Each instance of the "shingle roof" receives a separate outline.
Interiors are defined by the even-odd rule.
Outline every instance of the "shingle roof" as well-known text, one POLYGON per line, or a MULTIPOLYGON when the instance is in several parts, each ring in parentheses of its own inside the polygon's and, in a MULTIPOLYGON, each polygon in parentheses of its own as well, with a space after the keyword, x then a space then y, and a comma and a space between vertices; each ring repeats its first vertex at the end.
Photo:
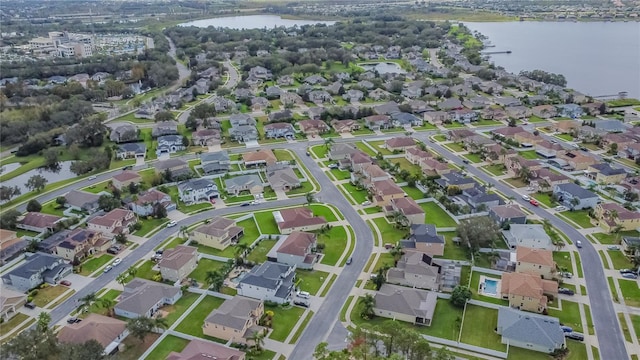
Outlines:
POLYGON ((41 228, 49 227, 54 225, 58 221, 63 218, 58 216, 47 214, 35 212, 28 212, 23 218, 18 221, 19 224, 41 228))
POLYGON ((219 308, 213 310, 206 319, 205 322, 224 326, 239 330, 243 330, 248 320, 251 316, 252 312, 254 312, 261 306, 261 301, 241 296, 235 296, 231 299, 227 299, 219 308))
POLYGON ((244 359, 244 353, 238 350, 224 346, 223 345, 198 339, 193 339, 189 343, 180 353, 172 352, 167 356, 166 360, 233 360, 244 359))
POLYGON ((410 137, 395 137, 385 141, 386 146, 389 147, 395 148, 400 147, 407 147, 416 145, 416 143, 414 139, 410 137))
POLYGON ((100 196, 96 194, 86 192, 77 190, 72 190, 65 195, 68 204, 74 206, 81 207, 88 203, 97 202, 100 196))
POLYGON ((106 347, 125 331, 127 323, 118 319, 97 314, 91 313, 79 323, 64 326, 57 335, 58 340, 63 343, 82 344, 90 340, 94 340, 101 344, 103 348, 106 347))
POLYGON ((139 278, 135 278, 126 285, 120 301, 115 308, 132 313, 142 315, 146 314, 151 308, 165 298, 172 298, 181 291, 180 288, 139 278))
POLYGON ((235 225, 235 221, 233 220, 222 217, 214 217, 208 224, 204 224, 196 228, 194 231, 197 232, 218 237, 226 234, 228 228, 235 225))
POLYGON ((563 331, 558 318, 526 312, 507 307, 500 307, 498 310, 498 317, 497 326, 499 334, 504 338, 516 341, 522 343, 530 343, 543 346, 546 348, 558 348, 562 346, 565 340, 563 331))
POLYGON ((197 248, 191 246, 179 245, 174 248, 165 250, 162 255, 162 258, 158 264, 159 267, 162 267, 175 270, 181 269, 183 266, 193 259, 197 257, 197 248))
POLYGON ((514 204, 510 204, 506 205, 500 205, 491 207, 490 211, 494 213, 501 218, 505 219, 509 219, 519 217, 526 217, 526 214, 522 211, 518 205, 514 204))
POLYGON ((575 197, 582 199, 587 199, 591 198, 598 197, 596 194, 574 183, 568 183, 564 184, 560 184, 556 186, 562 191, 570 194, 575 197))
POLYGON ((295 231, 288 235, 286 239, 277 250, 278 253, 283 253, 287 254, 300 256, 304 256, 308 253, 308 249, 316 242, 316 235, 312 233, 297 231, 295 231))
POLYGON ((275 155, 271 149, 259 149, 261 150, 245 153, 243 155, 243 161, 245 162, 264 161, 268 163, 274 163, 278 160, 275 155))
POLYGON ((113 179, 122 182, 128 181, 136 179, 140 179, 141 181, 141 177, 138 173, 131 171, 123 171, 123 172, 113 176, 113 179))
POLYGON ((411 235, 408 239, 416 242, 433 243, 437 243, 444 244, 444 240, 443 236, 437 234, 435 226, 430 224, 413 224, 411 227, 411 235))
POLYGON ((391 201, 397 209, 405 215, 411 215, 424 214, 425 212, 412 198, 408 197, 402 197, 404 198, 392 199, 391 201))
POLYGON ((386 284, 383 284, 379 291, 375 294, 375 308, 388 311, 405 314, 412 316, 428 319, 432 319, 437 300, 437 294, 433 292, 386 284))
POLYGON ((304 226, 309 226, 328 223, 327 222, 324 217, 316 217, 310 209, 302 207, 295 208, 283 209, 273 213, 279 228, 282 229, 294 228, 304 226))

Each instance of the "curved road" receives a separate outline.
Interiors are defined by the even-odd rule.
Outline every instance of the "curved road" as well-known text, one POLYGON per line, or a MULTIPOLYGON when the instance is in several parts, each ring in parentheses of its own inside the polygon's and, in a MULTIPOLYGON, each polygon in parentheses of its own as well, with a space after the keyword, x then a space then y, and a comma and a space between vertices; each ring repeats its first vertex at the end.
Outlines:
MULTIPOLYGON (((357 239, 353 255, 353 263, 343 269, 318 311, 313 317, 297 343, 290 357, 294 359, 310 359, 316 345, 328 337, 338 320, 339 312, 348 296, 372 251, 373 245, 373 236, 368 226, 355 210, 312 159, 305 155, 306 149, 312 143, 291 143, 262 146, 266 148, 286 148, 294 151, 323 189, 315 197, 320 201, 335 205, 343 214, 354 230, 357 239)), ((599 255, 588 240, 574 228, 557 217, 552 216, 543 209, 527 204, 521 204, 537 215, 550 220, 551 224, 568 236, 572 241, 581 240, 584 247, 578 250, 581 257, 586 284, 602 358, 615 360, 629 359, 599 255)), ((116 277, 118 272, 114 271, 100 276, 51 312, 53 323, 60 321, 77 306, 77 299, 102 288, 116 277)), ((131 255, 124 258, 120 268, 127 268, 132 265, 165 239, 177 233, 176 228, 162 230, 142 245, 133 251, 131 255)), ((497 190, 509 196, 519 198, 520 194, 501 182, 497 182, 487 174, 469 165, 466 171, 486 182, 491 182, 497 190)), ((178 226, 186 226, 213 216, 243 211, 238 206, 208 211, 191 216, 179 222, 178 226)), ((436 143, 429 143, 428 137, 436 132, 432 131, 413 134, 416 138, 422 140, 450 161, 458 165, 464 165, 461 159, 436 143)), ((304 197, 285 200, 268 202, 256 205, 251 209, 260 210, 275 207, 300 204, 305 202, 304 197)), ((69 185, 63 188, 43 195, 39 200, 43 203, 80 186, 69 185)), ((119 169, 98 176, 94 181, 84 181, 88 185, 108 180, 119 169)), ((336 139, 336 142, 351 142, 363 140, 359 137, 352 139, 336 139)), ((247 148, 231 149, 230 153, 247 152, 247 148)), ((389 137, 389 135, 367 137, 371 139, 389 137)), ((18 209, 24 212, 24 204, 18 209)), ((193 154, 183 158, 194 158, 193 154)))

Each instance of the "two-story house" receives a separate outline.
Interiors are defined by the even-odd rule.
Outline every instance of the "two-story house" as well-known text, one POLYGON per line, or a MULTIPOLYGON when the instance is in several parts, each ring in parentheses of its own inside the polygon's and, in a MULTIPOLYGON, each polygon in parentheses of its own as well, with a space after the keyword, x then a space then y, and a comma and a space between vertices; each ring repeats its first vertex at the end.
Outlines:
POLYGON ((201 154, 200 157, 202 169, 204 173, 208 175, 228 172, 231 165, 229 156, 227 151, 220 151, 218 152, 210 152, 201 154))
POLYGON ((414 325, 425 326, 430 326, 433 318, 437 301, 437 293, 430 291, 422 290, 387 284, 383 284, 379 291, 375 293, 375 305, 373 311, 376 316, 407 322, 414 325))
POLYGON ((443 236, 437 234, 435 226, 431 224, 413 224, 410 228, 410 234, 407 240, 400 240, 400 245, 405 249, 422 253, 424 253, 430 256, 443 256, 444 252, 445 241, 443 236))
POLYGON ((138 184, 142 182, 142 178, 137 172, 126 170, 122 172, 113 176, 112 181, 113 186, 119 190, 123 190, 131 184, 138 184))
POLYGON ((403 197, 399 198, 390 200, 389 204, 382 209, 385 215, 389 217, 394 217, 395 213, 401 214, 406 218, 407 224, 403 224, 401 225, 425 224, 425 213, 421 206, 418 204, 410 197, 403 197))
POLYGON ((595 208, 600 200, 598 195, 573 183, 567 183, 554 186, 553 191, 554 196, 558 199, 558 202, 570 209, 576 210, 592 208, 595 208))
POLYGON ((635 230, 640 228, 640 213, 636 211, 631 211, 616 203, 601 203, 596 205, 594 213, 597 224, 607 232, 612 232, 616 230, 628 231, 635 230))
POLYGON ((204 335, 228 341, 232 343, 247 344, 252 341, 251 339, 254 333, 264 331, 259 322, 264 312, 264 306, 262 301, 242 296, 235 296, 232 298, 224 301, 218 308, 213 310, 206 318, 202 329, 204 335))
POLYGON ((72 273, 73 267, 62 258, 48 254, 38 252, 26 258, 24 263, 12 269, 2 276, 2 279, 5 284, 10 285, 20 291, 25 292, 38 286, 44 282, 54 285, 68 275, 72 273))
POLYGON ((101 233, 105 238, 112 238, 121 233, 124 234, 129 234, 129 227, 133 225, 138 221, 133 211, 117 208, 104 215, 95 217, 88 221, 87 222, 87 229, 90 230, 101 233))
POLYGON ((164 250, 161 260, 158 262, 158 266, 163 279, 174 283, 181 281, 187 277, 190 273, 194 271, 197 265, 198 257, 197 247, 183 245, 179 245, 174 248, 164 250))
POLYGON ((388 115, 372 115, 364 118, 365 123, 365 127, 373 131, 375 131, 392 127, 391 120, 388 115))
POLYGON ((198 178, 194 179, 191 179, 181 182, 177 186, 180 200, 186 203, 207 202, 219 197, 219 192, 217 186, 212 180, 203 178, 198 178))
POLYGON ((384 180, 376 181, 372 183, 369 187, 369 191, 373 198, 375 204, 382 207, 387 206, 391 200, 396 199, 402 198, 406 196, 406 194, 403 189, 396 184, 393 180, 389 179, 384 180))
POLYGON ((313 233, 298 231, 293 231, 276 244, 273 251, 267 256, 268 260, 292 266, 302 269, 313 269, 314 266, 318 259, 318 255, 315 253, 317 241, 317 235, 313 233))
POLYGON ((405 151, 410 148, 418 146, 416 142, 412 137, 395 137, 390 139, 385 140, 384 145, 389 151, 405 151))
POLYGON ((507 204, 505 205, 500 205, 494 206, 489 209, 489 216, 497 223, 501 226, 507 223, 512 224, 526 224, 526 213, 523 212, 517 204, 507 204))
POLYGON ((620 168, 612 168, 610 164, 606 163, 600 163, 598 164, 594 164, 589 166, 586 171, 588 177, 593 180, 600 184, 619 184, 626 178, 628 174, 624 169, 620 168))
POLYGON ((315 136, 329 131, 330 129, 326 122, 319 120, 303 120, 298 122, 298 126, 302 132, 309 136, 315 136))
POLYGON ((266 138, 283 138, 287 139, 295 137, 295 130, 292 124, 282 122, 284 123, 273 123, 264 125, 264 132, 266 138))
POLYGON ((111 354, 116 351, 121 342, 130 334, 126 322, 115 318, 93 313, 89 313, 82 321, 63 326, 57 334, 57 338, 60 343, 82 345, 91 340, 97 341, 104 350, 102 354, 105 355, 111 354))
POLYGON ((256 151, 248 152, 242 154, 242 159, 245 167, 252 167, 270 165, 276 163, 277 159, 275 155, 272 150, 267 148, 268 149, 260 149, 256 151))
POLYGON ((56 247, 55 251, 57 255, 69 261, 76 262, 85 258, 86 256, 105 251, 113 244, 113 240, 102 236, 102 233, 82 228, 77 228, 71 231, 56 247))
POLYGON ((440 286, 441 266, 434 263, 432 257, 424 253, 410 250, 405 252, 398 262, 395 267, 390 268, 387 272, 387 283, 395 284, 417 288, 439 291, 440 286))
POLYGON ((537 224, 511 224, 508 230, 504 230, 502 231, 509 246, 513 249, 522 246, 530 248, 543 249, 552 251, 555 247, 551 239, 544 229, 543 225, 537 224))
POLYGON ((169 212, 176 209, 176 204, 174 203, 169 195, 155 189, 151 189, 143 193, 138 194, 138 198, 127 205, 136 214, 140 216, 149 216, 153 214, 155 205, 159 204, 164 207, 167 212, 169 212))
POLYGON ((270 301, 282 304, 290 302, 294 291, 295 267, 270 261, 266 261, 260 265, 252 268, 239 282, 237 286, 238 295, 244 296, 265 301, 270 301))
POLYGON ((549 280, 553 279, 557 267, 555 262, 553 259, 553 254, 551 250, 531 248, 522 246, 518 246, 516 249, 516 265, 515 272, 524 273, 536 274, 545 279, 549 280))
POLYGON ((509 306, 526 311, 541 313, 545 311, 549 300, 548 295, 557 297, 558 291, 558 283, 555 281, 542 279, 539 275, 534 275, 527 273, 502 273, 500 290, 502 298, 509 301, 509 306))
POLYGON ((177 158, 172 158, 170 159, 157 161, 154 165, 155 173, 158 174, 162 174, 166 172, 170 172, 172 176, 177 177, 189 174, 191 174, 191 170, 187 162, 181 159, 177 158))
POLYGON ((189 234, 189 238, 197 243, 217 249, 223 250, 231 244, 237 242, 244 234, 244 228, 236 226, 236 221, 222 217, 214 217, 209 222, 199 226, 190 233, 189 234))
POLYGON ((301 186, 301 182, 294 171, 292 167, 288 164, 276 164, 267 166, 265 173, 269 184, 274 191, 289 191, 293 189, 301 186))
POLYGON ((243 175, 231 178, 224 180, 225 187, 226 191, 229 195, 233 195, 238 196, 241 192, 248 191, 250 194, 254 195, 263 193, 264 189, 264 185, 260 176, 253 174, 243 175))

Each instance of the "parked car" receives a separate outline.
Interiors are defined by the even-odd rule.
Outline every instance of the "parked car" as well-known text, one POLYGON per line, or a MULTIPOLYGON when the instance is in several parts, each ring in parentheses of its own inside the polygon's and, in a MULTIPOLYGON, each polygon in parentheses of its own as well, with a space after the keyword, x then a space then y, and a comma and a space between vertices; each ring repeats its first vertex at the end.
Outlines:
POLYGON ((114 268, 110 265, 109 265, 105 267, 103 271, 105 273, 106 273, 113 269, 114 268))
POLYGON ((128 166, 123 167, 123 171, 130 170, 134 167, 132 165, 128 165, 128 166))
POLYGON ((565 333, 565 337, 575 340, 582 341, 584 340, 584 335, 580 333, 575 332, 571 332, 569 333, 565 333))
POLYGON ((566 288, 559 288, 558 291, 559 294, 563 294, 573 296, 575 294, 573 290, 566 288))
POLYGON ((68 280, 63 280, 59 282, 61 283, 59 284, 66 286, 71 286, 72 283, 68 280))
POLYGON ((350 265, 352 262, 353 261, 352 257, 349 257, 346 262, 346 265, 350 265))
POLYGON ((573 332, 573 329, 571 327, 567 326, 561 326, 561 328, 565 333, 569 333, 573 332))
POLYGON ((78 323, 78 322, 82 321, 82 320, 76 317, 72 317, 68 319, 67 318, 67 323, 71 324, 78 323))
POLYGON ((630 273, 635 273, 635 271, 631 269, 621 269, 619 270, 621 274, 630 273))
POLYGON ((299 299, 297 299, 293 301, 294 304, 300 306, 309 308, 310 304, 308 301, 299 299))
POLYGON ((554 208, 556 209, 554 210, 559 211, 564 211, 568 209, 564 206, 561 205, 554 208))
POLYGON ((620 250, 619 246, 613 245, 611 245, 606 248, 609 250, 620 250))
POLYGON ((389 250, 395 248, 395 245, 390 243, 385 243, 384 245, 385 249, 389 250))
POLYGON ((365 201, 361 203, 362 206, 366 206, 371 205, 371 202, 368 200, 365 201))
POLYGON ((585 147, 580 147, 579 149, 582 151, 589 152, 589 149, 585 147))
POLYGON ((304 299, 308 299, 310 298, 310 294, 308 292, 304 291, 301 291, 297 293, 297 296, 304 299))
POLYGON ((157 251, 156 249, 156 254, 158 254, 162 255, 164 251, 163 249, 158 249, 157 251))
POLYGON ((559 276, 566 278, 572 278, 573 276, 573 274, 569 272, 561 272, 560 271, 559 276))
POLYGON ((330 169, 338 169, 338 164, 332 163, 333 164, 329 164, 328 167, 330 169))
POLYGON ((107 251, 108 254, 112 254, 114 255, 118 254, 119 250, 118 249, 114 247, 110 247, 107 251))
POLYGON ((528 195, 524 194, 523 196, 522 194, 522 199, 525 201, 530 201, 531 199, 528 195))
POLYGON ((529 201, 531 205, 535 206, 539 206, 539 204, 537 200, 535 199, 530 199, 529 201))
POLYGON ((165 226, 168 228, 169 228, 173 227, 177 225, 177 222, 175 221, 171 221, 165 226))
POLYGON ((622 277, 628 279, 632 279, 634 280, 638 278, 638 275, 637 275, 633 273, 626 273, 622 274, 622 277))
POLYGON ((36 305, 31 302, 28 302, 24 304, 24 308, 25 307, 29 309, 35 309, 36 307, 36 305))
POLYGON ((117 258, 113 261, 112 266, 117 266, 122 260, 123 259, 117 258))

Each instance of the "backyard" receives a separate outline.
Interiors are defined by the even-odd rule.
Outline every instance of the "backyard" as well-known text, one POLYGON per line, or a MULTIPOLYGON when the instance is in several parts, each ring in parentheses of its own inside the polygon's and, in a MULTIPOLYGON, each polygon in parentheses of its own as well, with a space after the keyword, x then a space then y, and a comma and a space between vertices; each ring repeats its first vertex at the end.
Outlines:
POLYGON ((211 338, 203 336, 202 326, 205 319, 213 310, 218 308, 224 301, 223 299, 211 296, 206 296, 184 319, 174 330, 187 334, 202 338, 211 338))
POLYGON ((421 199, 425 197, 425 196, 422 192, 422 191, 415 187, 409 186, 403 186, 402 188, 405 193, 410 197, 415 200, 421 199))
POLYGON ((497 297, 481 295, 479 294, 480 278, 481 276, 485 276, 487 278, 500 279, 500 276, 487 273, 482 273, 477 271, 473 271, 471 275, 470 288, 472 292, 472 297, 473 299, 487 302, 501 305, 508 306, 508 301, 497 297))
POLYGON ((444 253, 442 257, 446 259, 463 260, 469 260, 469 250, 466 248, 453 242, 453 238, 457 236, 456 232, 442 232, 438 234, 441 235, 445 238, 445 244, 444 253))
POLYGON ((261 240, 249 254, 247 257, 247 260, 257 263, 264 263, 267 259, 267 255, 269 252, 277 242, 277 240, 271 240, 265 239, 261 240))
POLYGON ((316 295, 322 285, 327 278, 329 274, 325 272, 317 270, 308 270, 296 269, 296 276, 297 280, 296 285, 301 291, 307 291, 312 295, 316 295))
POLYGON ((500 351, 506 351, 506 345, 501 343, 501 337, 494 330, 497 324, 498 310, 474 305, 467 305, 461 333, 461 341, 468 344, 479 346, 500 351))
POLYGON ((146 358, 151 360, 156 359, 166 359, 171 352, 180 352, 189 344, 189 340, 178 337, 172 335, 168 335, 152 350, 146 358))
POLYGON ((437 227, 456 227, 457 225, 454 219, 449 216, 443 209, 439 207, 437 203, 433 202, 427 202, 419 204, 426 213, 426 224, 433 224, 437 227))
POLYGON ((195 279, 201 286, 206 286, 206 275, 208 271, 212 271, 217 270, 223 267, 226 263, 205 258, 201 258, 198 262, 197 267, 189 274, 189 278, 195 279))
POLYGON ((258 224, 260 233, 263 234, 279 234, 280 232, 273 216, 272 211, 265 211, 253 213, 255 221, 258 224))
POLYGON ((640 237, 640 232, 633 230, 631 231, 621 231, 617 233, 609 233, 611 234, 603 233, 596 233, 592 234, 601 244, 605 244, 609 245, 616 244, 620 244, 622 237, 640 237))
MULTIPOLYGON (((317 242, 324 245, 323 254, 325 255, 322 257, 321 264, 330 265, 335 265, 344 252, 347 245, 347 236, 345 228, 342 226, 335 226, 327 232, 323 233, 318 233, 317 242)), ((352 242, 356 240, 353 238, 352 242)))
POLYGON ((193 293, 185 291, 182 296, 175 304, 171 305, 164 306, 161 311, 169 313, 165 317, 169 326, 171 326, 196 300, 200 295, 200 294, 193 293))
POLYGON ((395 261, 393 257, 390 253, 381 253, 374 267, 371 271, 375 273, 381 268, 390 268, 395 266, 395 261))

